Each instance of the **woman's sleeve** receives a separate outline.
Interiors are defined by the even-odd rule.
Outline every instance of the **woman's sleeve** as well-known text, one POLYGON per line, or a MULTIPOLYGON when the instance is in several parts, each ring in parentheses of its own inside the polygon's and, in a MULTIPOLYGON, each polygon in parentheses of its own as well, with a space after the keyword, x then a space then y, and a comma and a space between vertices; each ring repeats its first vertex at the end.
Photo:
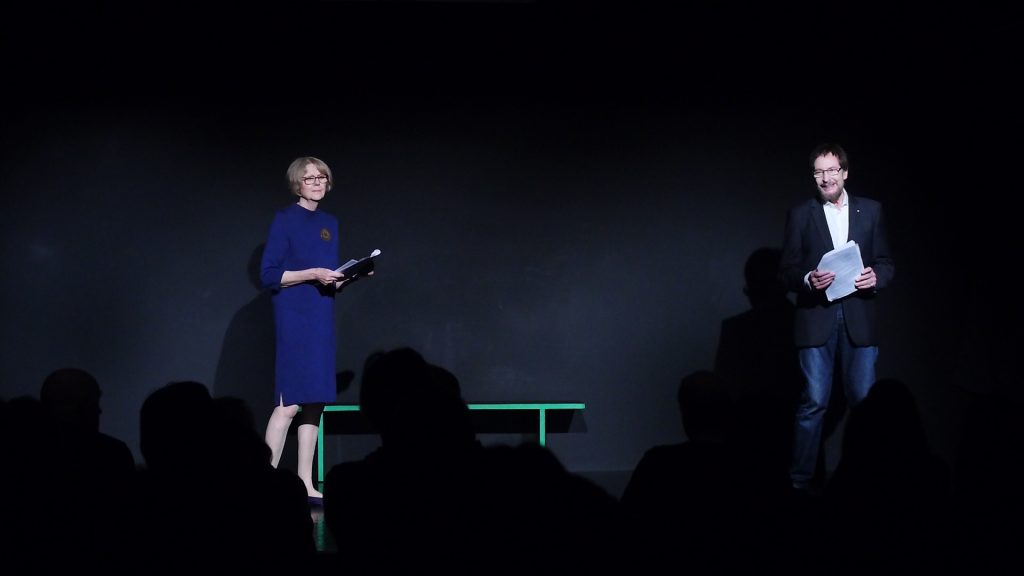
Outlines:
POLYGON ((277 215, 272 222, 264 248, 260 270, 260 280, 263 287, 274 291, 280 290, 282 277, 285 270, 285 259, 288 252, 288 237, 284 229, 284 224, 281 217, 277 215))

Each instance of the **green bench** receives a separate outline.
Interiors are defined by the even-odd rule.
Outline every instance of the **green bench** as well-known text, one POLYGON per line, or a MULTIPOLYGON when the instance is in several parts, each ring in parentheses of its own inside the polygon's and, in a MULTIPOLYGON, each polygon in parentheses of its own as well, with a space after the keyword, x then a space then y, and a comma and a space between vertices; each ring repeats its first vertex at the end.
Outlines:
MULTIPOLYGON (((551 431, 566 431, 573 412, 585 410, 585 403, 485 403, 481 404, 468 404, 476 431, 486 433, 490 432, 501 433, 510 431, 536 433, 539 444, 545 447, 547 433, 551 431), (553 420, 558 426, 549 425, 549 420, 553 420)), ((360 409, 358 405, 332 404, 324 407, 318 431, 317 456, 317 473, 319 483, 324 481, 324 456, 323 449, 326 417, 332 412, 351 413, 359 413, 360 409)), ((367 425, 364 417, 343 429, 341 433, 360 434, 372 432, 367 425)))

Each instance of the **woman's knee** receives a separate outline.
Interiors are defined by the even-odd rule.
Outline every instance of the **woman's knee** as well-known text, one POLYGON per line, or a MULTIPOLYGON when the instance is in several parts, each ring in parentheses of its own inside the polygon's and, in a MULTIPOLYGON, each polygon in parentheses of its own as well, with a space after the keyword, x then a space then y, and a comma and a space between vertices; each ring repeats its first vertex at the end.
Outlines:
POLYGON ((281 418, 285 418, 289 420, 293 419, 299 411, 299 407, 296 405, 292 405, 288 406, 279 406, 275 407, 273 413, 273 417, 281 418))

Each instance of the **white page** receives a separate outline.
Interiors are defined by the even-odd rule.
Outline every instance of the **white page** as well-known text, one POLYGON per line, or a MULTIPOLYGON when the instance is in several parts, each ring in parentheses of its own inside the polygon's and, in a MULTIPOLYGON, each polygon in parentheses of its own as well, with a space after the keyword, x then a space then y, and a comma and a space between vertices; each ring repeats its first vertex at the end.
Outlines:
POLYGON ((381 254, 381 250, 375 248, 370 255, 359 260, 351 259, 340 267, 335 270, 335 272, 344 273, 345 270, 358 263, 368 259, 377 257, 381 254))
POLYGON ((833 301, 846 296, 856 291, 855 280, 862 273, 864 268, 859 246, 851 239, 845 244, 823 255, 817 267, 819 271, 830 271, 835 273, 835 278, 826 290, 827 300, 833 301))

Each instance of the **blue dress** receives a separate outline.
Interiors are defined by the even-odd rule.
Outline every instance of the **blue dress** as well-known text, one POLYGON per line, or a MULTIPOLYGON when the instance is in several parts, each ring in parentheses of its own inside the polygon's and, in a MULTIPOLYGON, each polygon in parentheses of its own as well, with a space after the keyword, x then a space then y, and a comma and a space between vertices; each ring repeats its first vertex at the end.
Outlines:
POLYGON ((335 217, 320 211, 309 211, 295 203, 276 213, 271 225, 262 258, 260 278, 264 287, 271 290, 276 333, 275 406, 336 401, 334 301, 335 288, 309 282, 282 288, 280 284, 283 272, 319 267, 333 269, 338 267, 338 222, 335 217))

